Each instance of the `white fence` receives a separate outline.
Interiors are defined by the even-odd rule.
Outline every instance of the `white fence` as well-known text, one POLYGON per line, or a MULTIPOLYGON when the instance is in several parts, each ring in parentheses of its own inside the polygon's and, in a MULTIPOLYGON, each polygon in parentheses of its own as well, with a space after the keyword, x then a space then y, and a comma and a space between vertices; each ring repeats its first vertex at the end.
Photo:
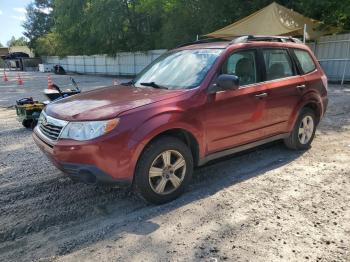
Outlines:
MULTIPOLYGON (((118 53, 114 56, 101 55, 85 56, 69 56, 62 58, 54 56, 47 57, 43 57, 43 61, 51 66, 58 64, 62 66, 66 71, 71 72, 95 74, 130 76, 136 75, 138 73, 147 65, 167 50, 152 50, 145 52, 128 52, 118 53)), ((343 34, 339 35, 321 37, 318 41, 308 44, 313 50, 321 65, 325 71, 330 81, 350 81, 350 34, 343 34)))
POLYGON ((166 51, 167 50, 151 50, 146 52, 124 52, 118 53, 114 56, 103 55, 83 56, 68 56, 63 58, 56 56, 50 56, 42 58, 45 64, 48 64, 53 67, 53 66, 58 64, 62 66, 67 72, 71 72, 91 74, 116 75, 123 76, 132 76, 138 73, 146 66, 166 51))
POLYGON ((350 34, 342 34, 338 35, 328 36, 321 37, 318 41, 308 44, 313 50, 322 67, 325 71, 327 75, 329 80, 334 81, 341 81, 342 83, 345 81, 350 81, 350 34))

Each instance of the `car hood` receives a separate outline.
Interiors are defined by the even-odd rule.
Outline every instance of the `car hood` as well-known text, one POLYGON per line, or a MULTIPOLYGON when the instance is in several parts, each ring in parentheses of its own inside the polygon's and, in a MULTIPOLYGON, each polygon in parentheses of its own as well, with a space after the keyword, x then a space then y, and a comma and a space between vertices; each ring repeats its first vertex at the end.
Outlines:
POLYGON ((49 104, 45 110, 46 114, 53 117, 64 120, 71 121, 100 120, 113 118, 126 111, 135 108, 173 97, 182 93, 184 91, 178 90, 169 90, 149 88, 138 88, 130 86, 124 86, 112 86, 81 93, 49 104))

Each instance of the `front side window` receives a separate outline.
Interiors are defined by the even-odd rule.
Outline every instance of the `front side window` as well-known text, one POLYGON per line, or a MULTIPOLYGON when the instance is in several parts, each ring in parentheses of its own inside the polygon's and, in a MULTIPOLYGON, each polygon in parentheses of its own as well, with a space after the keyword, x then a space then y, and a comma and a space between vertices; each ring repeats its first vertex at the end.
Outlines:
POLYGON ((304 50, 298 49, 294 49, 294 52, 297 58, 303 72, 304 73, 308 73, 316 69, 316 67, 313 60, 308 52, 304 50))
POLYGON ((239 76, 240 86, 256 83, 257 81, 257 74, 255 54, 256 52, 253 50, 247 50, 245 51, 240 51, 236 52, 229 56, 222 69, 222 73, 225 74, 236 75, 238 78, 239 76))
POLYGON ((263 49, 262 51, 264 59, 266 71, 266 81, 271 80, 288 77, 294 75, 293 70, 292 62, 288 53, 287 50, 283 49, 263 49))
POLYGON ((214 63, 221 53, 223 49, 197 49, 193 50, 184 50, 169 52, 161 56, 143 70, 134 80, 134 85, 137 87, 157 86, 169 89, 182 89, 191 88, 199 86, 214 63))

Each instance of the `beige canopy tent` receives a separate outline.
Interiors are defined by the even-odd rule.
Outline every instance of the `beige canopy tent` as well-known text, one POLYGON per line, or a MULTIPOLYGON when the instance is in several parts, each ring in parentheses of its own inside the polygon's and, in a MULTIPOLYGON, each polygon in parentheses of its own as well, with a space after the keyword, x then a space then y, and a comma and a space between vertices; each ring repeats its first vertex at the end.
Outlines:
POLYGON ((303 36, 307 39, 315 39, 323 35, 334 32, 334 28, 328 28, 322 27, 322 30, 320 30, 322 24, 321 22, 304 16, 292 10, 273 2, 273 3, 258 11, 234 23, 216 31, 206 35, 207 37, 220 38, 226 38, 231 39, 238 36, 247 35, 269 35, 292 36, 303 36))

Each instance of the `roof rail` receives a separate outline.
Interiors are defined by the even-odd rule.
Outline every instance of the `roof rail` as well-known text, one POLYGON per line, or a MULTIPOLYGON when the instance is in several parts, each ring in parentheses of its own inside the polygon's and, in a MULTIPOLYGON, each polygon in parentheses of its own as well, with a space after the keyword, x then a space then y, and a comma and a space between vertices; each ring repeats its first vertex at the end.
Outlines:
POLYGON ((250 42, 257 41, 280 42, 287 42, 302 43, 299 39, 291 37, 281 36, 274 36, 252 35, 248 35, 246 36, 242 36, 234 39, 229 43, 233 44, 250 42))
POLYGON ((247 42, 259 41, 278 42, 287 42, 302 43, 299 39, 288 36, 274 36, 254 35, 244 35, 246 36, 241 36, 230 41, 230 40, 223 38, 207 38, 198 40, 191 42, 181 44, 175 47, 178 48, 191 45, 204 43, 221 42, 228 42, 228 44, 246 43, 247 42))
POLYGON ((229 40, 221 38, 205 38, 207 39, 202 39, 191 42, 184 43, 177 46, 175 47, 178 48, 190 45, 204 43, 218 42, 222 41, 229 42, 229 40))

